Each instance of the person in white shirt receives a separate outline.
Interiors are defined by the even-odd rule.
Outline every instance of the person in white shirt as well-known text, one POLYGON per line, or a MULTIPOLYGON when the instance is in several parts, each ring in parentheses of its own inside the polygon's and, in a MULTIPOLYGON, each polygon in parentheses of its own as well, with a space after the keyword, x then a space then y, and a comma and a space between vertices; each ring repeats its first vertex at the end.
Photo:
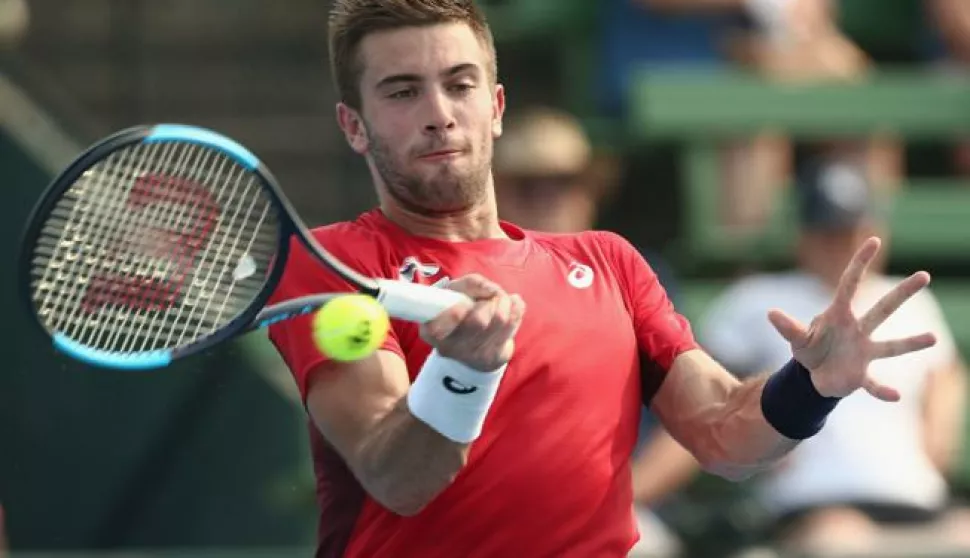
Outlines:
MULTIPOLYGON (((822 432, 798 446, 778 467, 755 480, 756 495, 775 519, 773 538, 782 547, 794 550, 872 551, 904 531, 909 538, 925 534, 937 543, 966 544, 970 530, 969 514, 950 505, 946 477, 958 456, 964 414, 965 368, 935 297, 926 289, 907 302, 874 333, 874 338, 890 338, 930 330, 938 340, 935 347, 896 359, 874 361, 869 368, 875 378, 900 388, 902 399, 890 404, 857 393, 848 397, 832 412, 822 432)), ((880 219, 880 208, 864 176, 848 165, 817 160, 796 180, 800 226, 797 244, 797 269, 780 273, 750 275, 734 283, 712 304, 697 333, 701 344, 734 374, 745 376, 774 369, 791 357, 791 347, 778 335, 766 317, 771 308, 784 308, 794 317, 808 322, 826 306, 845 266, 860 243, 873 234, 889 239, 880 219)), ((874 262, 853 304, 862 311, 893 287, 895 280, 883 274, 885 261, 874 262)))

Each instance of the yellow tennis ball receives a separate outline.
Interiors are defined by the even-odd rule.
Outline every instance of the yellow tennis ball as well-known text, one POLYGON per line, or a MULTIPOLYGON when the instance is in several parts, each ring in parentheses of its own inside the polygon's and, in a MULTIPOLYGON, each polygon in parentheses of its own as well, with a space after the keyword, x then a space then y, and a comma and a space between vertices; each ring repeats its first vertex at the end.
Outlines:
POLYGON ((362 359, 370 355, 385 341, 389 328, 389 317, 382 305, 370 296, 359 294, 340 295, 329 301, 316 312, 313 321, 313 338, 316 345, 322 353, 337 361, 353 361, 362 359))

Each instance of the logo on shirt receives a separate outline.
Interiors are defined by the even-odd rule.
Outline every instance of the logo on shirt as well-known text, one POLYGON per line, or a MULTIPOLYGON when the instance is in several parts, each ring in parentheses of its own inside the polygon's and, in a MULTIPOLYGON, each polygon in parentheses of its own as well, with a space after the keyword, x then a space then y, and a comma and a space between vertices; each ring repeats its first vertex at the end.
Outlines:
POLYGON ((594 273, 591 267, 577 262, 572 262, 567 277, 567 282, 573 287, 577 289, 584 289, 590 287, 594 278, 594 273))
POLYGON ((401 280, 405 280, 409 282, 415 282, 418 277, 428 278, 432 277, 440 272, 440 266, 436 264, 426 263, 420 262, 417 258, 409 256, 405 258, 399 269, 399 276, 401 280))

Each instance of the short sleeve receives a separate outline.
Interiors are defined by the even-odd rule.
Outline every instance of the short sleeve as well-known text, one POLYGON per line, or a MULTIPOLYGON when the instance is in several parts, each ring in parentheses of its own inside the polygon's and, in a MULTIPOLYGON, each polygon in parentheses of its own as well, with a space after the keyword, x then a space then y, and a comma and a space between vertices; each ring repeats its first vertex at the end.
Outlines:
POLYGON ((677 356, 689 350, 697 348, 688 320, 676 311, 658 277, 641 253, 622 237, 612 233, 600 233, 602 242, 616 269, 633 322, 641 358, 641 371, 645 403, 649 400, 659 387, 677 356))
MULTIPOLYGON (((269 326, 268 331, 269 338, 293 375, 305 404, 310 372, 329 359, 312 342, 312 313, 269 326)), ((291 250, 282 279, 267 304, 282 302, 301 296, 324 293, 353 291, 353 286, 329 271, 313 257, 297 239, 291 241, 291 250)), ((342 250, 348 254, 333 252, 337 257, 361 273, 372 276, 385 276, 378 261, 367 262, 358 257, 350 257, 350 250, 342 250)), ((392 328, 381 348, 403 355, 398 339, 392 328)), ((344 242, 331 242, 328 246, 343 246, 344 242)))

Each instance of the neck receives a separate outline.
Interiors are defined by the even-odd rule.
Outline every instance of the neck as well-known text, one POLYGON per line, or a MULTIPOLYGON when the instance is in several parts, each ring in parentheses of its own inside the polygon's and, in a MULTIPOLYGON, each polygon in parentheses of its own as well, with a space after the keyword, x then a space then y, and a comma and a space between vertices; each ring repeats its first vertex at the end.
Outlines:
POLYGON ((484 201, 464 210, 448 213, 429 215, 407 209, 396 203, 387 196, 382 196, 380 209, 387 218, 413 235, 423 237, 452 242, 461 242, 508 237, 504 230, 500 227, 494 195, 490 192, 484 201))

